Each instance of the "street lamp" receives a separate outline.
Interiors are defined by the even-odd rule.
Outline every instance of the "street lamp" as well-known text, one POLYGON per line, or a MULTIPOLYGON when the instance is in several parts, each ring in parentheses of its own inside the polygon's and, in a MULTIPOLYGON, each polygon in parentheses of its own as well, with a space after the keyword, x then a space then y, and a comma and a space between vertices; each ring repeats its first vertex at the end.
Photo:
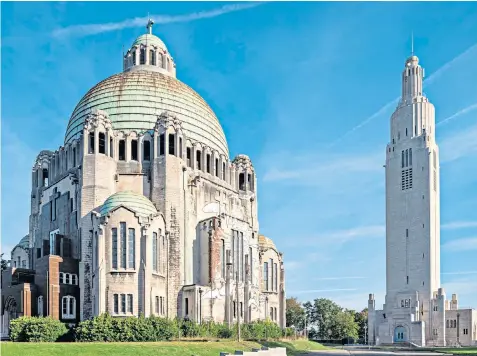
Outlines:
POLYGON ((202 295, 203 291, 202 288, 199 287, 199 291, 198 289, 199 295, 199 323, 202 324, 202 295))

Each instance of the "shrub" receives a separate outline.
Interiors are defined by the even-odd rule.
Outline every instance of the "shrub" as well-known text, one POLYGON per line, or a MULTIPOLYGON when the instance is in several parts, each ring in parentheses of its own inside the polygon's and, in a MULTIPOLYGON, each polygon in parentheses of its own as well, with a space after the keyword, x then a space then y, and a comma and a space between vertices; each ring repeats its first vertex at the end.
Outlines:
POLYGON ((61 321, 46 317, 30 317, 24 316, 11 321, 10 326, 10 337, 12 341, 23 342, 54 342, 68 333, 68 328, 61 321))

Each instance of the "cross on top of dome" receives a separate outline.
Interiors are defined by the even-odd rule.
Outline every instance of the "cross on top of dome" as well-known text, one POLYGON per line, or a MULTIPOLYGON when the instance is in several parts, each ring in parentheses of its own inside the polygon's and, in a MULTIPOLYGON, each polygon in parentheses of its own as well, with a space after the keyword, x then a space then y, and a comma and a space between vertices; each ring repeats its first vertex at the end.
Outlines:
POLYGON ((154 25, 154 21, 150 18, 149 19, 146 27, 147 29, 148 34, 152 34, 152 26, 154 25))

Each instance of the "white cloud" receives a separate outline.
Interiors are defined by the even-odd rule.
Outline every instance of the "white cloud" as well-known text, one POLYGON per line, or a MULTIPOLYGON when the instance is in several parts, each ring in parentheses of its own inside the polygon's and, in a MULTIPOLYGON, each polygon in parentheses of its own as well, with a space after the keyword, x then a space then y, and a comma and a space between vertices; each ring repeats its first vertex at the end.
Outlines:
POLYGON ((455 252, 462 251, 477 250, 477 237, 469 237, 471 238, 466 238, 453 240, 448 242, 443 245, 442 246, 442 250, 446 250, 455 252))
POLYGON ((444 229, 450 229, 448 230, 455 229, 460 229, 473 228, 477 228, 477 221, 455 221, 457 222, 452 222, 444 224, 441 225, 441 228, 444 229))
MULTIPOLYGON (((74 25, 58 29, 53 32, 53 36, 76 36, 81 37, 100 33, 120 30, 128 28, 140 27, 145 26, 148 20, 148 17, 137 17, 119 22, 114 22, 98 24, 74 25)), ((149 18, 153 19, 156 24, 164 24, 184 22, 189 22, 197 20, 216 17, 229 13, 243 10, 255 7, 264 4, 263 2, 249 2, 251 3, 233 4, 229 4, 215 9, 180 15, 151 15, 149 18)))
POLYGON ((302 294, 322 293, 329 293, 347 291, 355 291, 358 289, 345 288, 341 288, 343 289, 311 289, 307 290, 289 291, 289 294, 293 295, 302 294))
POLYGON ((459 271, 455 272, 441 272, 442 275, 462 275, 477 274, 477 271, 459 271))
POLYGON ((454 161, 463 157, 477 154, 477 140, 475 139, 477 136, 477 125, 472 126, 454 133, 450 136, 446 137, 442 140, 440 145, 441 159, 441 163, 445 163, 454 161))
POLYGON ((363 238, 379 238, 385 236, 385 225, 372 225, 370 226, 364 226, 341 230, 333 231, 326 233, 319 234, 314 236, 302 239, 296 237, 293 241, 294 246, 299 240, 300 246, 302 246, 307 244, 315 246, 318 242, 320 245, 325 244, 330 244, 335 248, 351 240, 363 238))
POLYGON ((342 280, 359 279, 364 279, 367 277, 357 276, 344 276, 342 277, 325 277, 315 278, 315 280, 342 280))

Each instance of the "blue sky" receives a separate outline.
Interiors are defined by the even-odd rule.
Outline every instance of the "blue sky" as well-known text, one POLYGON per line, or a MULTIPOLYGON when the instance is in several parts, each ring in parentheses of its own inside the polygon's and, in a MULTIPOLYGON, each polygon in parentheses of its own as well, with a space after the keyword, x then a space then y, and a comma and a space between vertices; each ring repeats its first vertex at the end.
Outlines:
POLYGON ((394 2, 390 3, 274 3, 257 4, 211 3, 79 3, 18 3, 2 3, 1 31, 2 107, 2 250, 7 252, 27 233, 30 205, 31 167, 41 149, 57 149, 62 143, 69 116, 78 101, 97 82, 122 70, 121 54, 144 29, 147 12, 157 20, 153 32, 163 39, 176 61, 178 78, 199 92, 217 113, 227 137, 231 155, 245 153, 251 157, 258 175, 259 213, 261 232, 273 239, 285 255, 288 295, 304 300, 320 297, 331 298, 344 306, 360 309, 366 306, 368 293, 374 292, 380 305, 385 300, 384 172, 385 148, 389 135, 389 119, 400 93, 400 74, 411 47, 411 31, 415 32, 415 51, 426 71, 425 92, 436 108, 436 122, 447 120, 436 128, 441 159, 442 283, 448 293, 459 293, 460 305, 477 307, 477 84, 477 3, 394 2))

